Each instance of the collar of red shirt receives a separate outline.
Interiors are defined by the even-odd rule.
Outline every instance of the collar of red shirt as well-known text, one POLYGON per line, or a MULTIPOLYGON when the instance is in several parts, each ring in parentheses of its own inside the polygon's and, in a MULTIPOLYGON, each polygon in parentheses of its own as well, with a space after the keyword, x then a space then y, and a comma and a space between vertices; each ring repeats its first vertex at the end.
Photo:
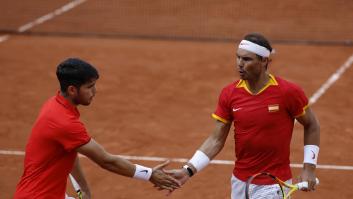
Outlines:
POLYGON ((58 91, 55 98, 57 102, 64 106, 67 110, 68 109, 77 116, 78 116, 79 118, 80 114, 76 106, 72 105, 69 101, 70 100, 68 100, 61 95, 60 91, 58 91))
POLYGON ((269 80, 266 84, 258 93, 254 94, 250 91, 246 84, 246 81, 241 79, 236 86, 238 88, 243 88, 249 93, 253 95, 257 95, 264 91, 265 90, 270 86, 277 86, 278 84, 274 76, 270 74, 269 75, 270 79, 269 80))

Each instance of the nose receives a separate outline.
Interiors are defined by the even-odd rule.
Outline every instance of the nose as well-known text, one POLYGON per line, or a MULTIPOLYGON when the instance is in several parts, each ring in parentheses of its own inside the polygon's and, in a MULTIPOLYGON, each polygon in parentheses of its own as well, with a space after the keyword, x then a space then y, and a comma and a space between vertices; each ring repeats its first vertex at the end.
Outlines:
POLYGON ((244 63, 242 59, 241 58, 237 58, 237 64, 238 68, 242 69, 244 67, 244 63))
POLYGON ((94 97, 97 91, 95 85, 92 90, 92 93, 94 97))

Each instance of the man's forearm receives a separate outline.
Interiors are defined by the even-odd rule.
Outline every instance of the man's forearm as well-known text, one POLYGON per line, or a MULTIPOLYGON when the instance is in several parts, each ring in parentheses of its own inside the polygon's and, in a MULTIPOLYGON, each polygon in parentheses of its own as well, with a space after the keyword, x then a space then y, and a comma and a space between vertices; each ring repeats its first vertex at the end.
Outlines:
POLYGON ((128 177, 133 177, 135 172, 135 165, 133 164, 129 161, 119 157, 120 156, 112 155, 104 161, 99 164, 101 167, 112 172, 128 177))
POLYGON ((315 145, 319 146, 320 144, 320 129, 318 125, 316 124, 312 124, 312 125, 305 127, 304 128, 304 145, 315 145))
POLYGON ((213 159, 223 148, 224 146, 224 142, 214 139, 211 138, 213 137, 210 137, 203 143, 199 150, 204 152, 209 158, 209 159, 213 159))

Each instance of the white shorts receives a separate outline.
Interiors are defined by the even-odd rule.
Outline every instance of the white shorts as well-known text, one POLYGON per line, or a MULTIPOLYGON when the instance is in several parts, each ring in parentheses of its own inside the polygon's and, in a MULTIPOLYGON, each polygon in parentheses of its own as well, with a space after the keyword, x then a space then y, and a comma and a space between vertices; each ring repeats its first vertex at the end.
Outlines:
MULTIPOLYGON (((253 186, 252 189, 253 189, 255 194, 253 195, 252 199, 264 199, 262 198, 271 199, 281 199, 282 197, 281 192, 278 186, 279 185, 256 185, 252 184, 251 186, 253 186), (256 195, 256 192, 260 194, 256 195)), ((245 199, 245 194, 246 182, 244 182, 238 179, 233 175, 232 174, 231 181, 231 188, 232 186, 231 193, 231 199, 245 199)), ((291 178, 290 180, 289 180, 285 182, 290 183, 292 182, 291 178)))

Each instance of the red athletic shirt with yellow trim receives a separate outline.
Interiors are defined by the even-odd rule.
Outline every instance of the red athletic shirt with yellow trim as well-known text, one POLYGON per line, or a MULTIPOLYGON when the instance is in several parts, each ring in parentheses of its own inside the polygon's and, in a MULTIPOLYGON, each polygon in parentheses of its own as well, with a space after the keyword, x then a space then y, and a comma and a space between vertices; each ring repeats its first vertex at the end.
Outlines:
MULTIPOLYGON (((212 116, 216 119, 226 123, 234 121, 235 156, 236 154, 235 166, 233 172, 234 176, 245 182, 250 176, 259 172, 269 172, 283 180, 287 180, 291 178, 290 162, 289 158, 290 154, 290 145, 295 118, 303 114, 308 104, 308 100, 301 88, 295 84, 274 76, 270 75, 270 79, 266 86, 257 94, 251 94, 244 80, 239 80, 225 87, 220 94, 219 100, 216 111, 212 116)), ((254 180, 254 184, 270 184, 274 182, 263 179, 254 180)))
POLYGON ((24 172, 17 186, 14 198, 17 199, 31 198, 40 199, 65 199, 66 184, 68 176, 72 169, 77 155, 76 148, 89 142, 90 138, 83 124, 79 119, 80 114, 76 107, 72 105, 62 96, 58 93, 57 95, 51 98, 44 104, 34 125, 26 147, 24 166, 24 172))

